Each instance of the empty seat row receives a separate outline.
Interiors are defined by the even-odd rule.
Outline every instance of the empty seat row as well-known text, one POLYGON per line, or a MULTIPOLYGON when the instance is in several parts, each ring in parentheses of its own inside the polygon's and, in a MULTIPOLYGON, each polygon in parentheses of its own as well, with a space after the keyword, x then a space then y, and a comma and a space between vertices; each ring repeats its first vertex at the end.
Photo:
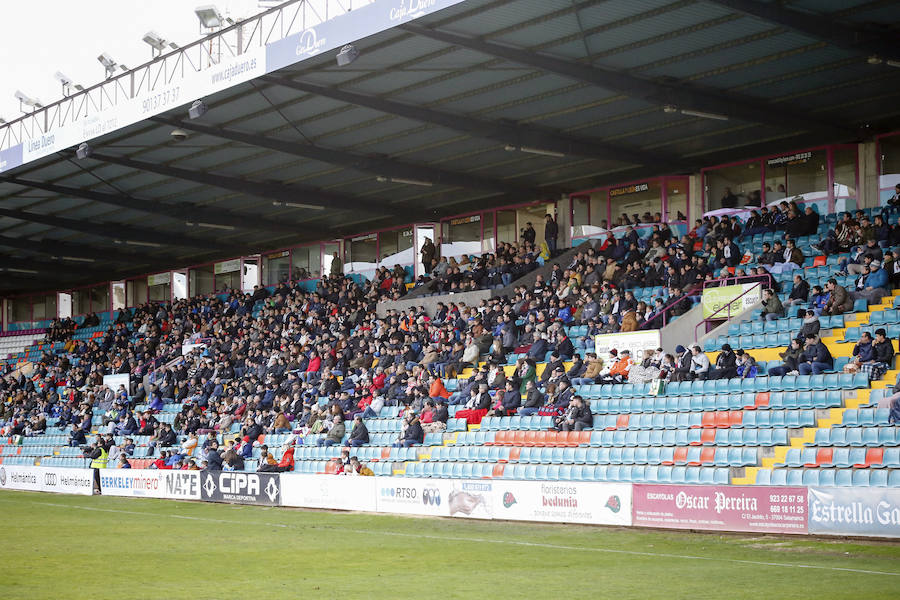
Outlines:
POLYGON ((707 465, 740 467, 757 465, 758 461, 757 448, 700 447, 649 447, 597 448, 527 447, 447 446, 433 449, 428 460, 450 462, 498 462, 544 464, 616 464, 707 465))
POLYGON ((405 475, 411 477, 467 478, 482 478, 526 480, 575 481, 599 481, 622 482, 709 484, 728 484, 730 480, 729 469, 721 467, 703 467, 623 465, 526 465, 522 464, 494 465, 487 463, 467 463, 428 462, 424 463, 407 463, 405 475))
POLYGON ((789 441, 788 428, 747 429, 743 428, 711 429, 694 428, 694 429, 590 431, 562 433, 537 431, 499 432, 483 431, 460 433, 456 439, 457 445, 500 445, 528 447, 532 446, 582 446, 605 447, 646 446, 677 446, 700 445, 735 446, 768 446, 787 445, 789 441))
POLYGON ((888 446, 900 446, 900 427, 895 426, 871 427, 846 427, 817 429, 812 445, 822 447, 833 446, 837 447, 888 446))
POLYGON ((645 413, 711 411, 721 411, 747 409, 814 409, 835 408, 843 405, 842 390, 817 390, 811 391, 777 392, 747 392, 739 394, 711 394, 700 396, 666 396, 639 398, 618 398, 591 400, 591 411, 598 414, 645 413))
POLYGON ((806 468, 802 469, 788 469, 760 470, 757 474, 756 485, 824 486, 852 487, 900 487, 900 469, 835 469, 806 468))
POLYGON ((825 447, 805 447, 801 449, 795 448, 788 450, 784 461, 773 466, 778 467, 803 467, 874 468, 900 468, 900 448, 896 447, 889 448, 877 447, 872 448, 862 447, 843 448, 825 447))
POLYGON ((887 408, 867 408, 863 409, 849 409, 843 412, 842 422, 833 426, 835 427, 852 427, 885 426, 889 425, 889 418, 890 410, 887 408))

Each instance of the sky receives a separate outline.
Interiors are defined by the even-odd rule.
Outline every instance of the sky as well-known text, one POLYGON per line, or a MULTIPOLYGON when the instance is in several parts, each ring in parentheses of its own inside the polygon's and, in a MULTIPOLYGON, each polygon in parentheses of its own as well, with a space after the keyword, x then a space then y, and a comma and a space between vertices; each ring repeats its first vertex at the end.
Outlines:
POLYGON ((120 63, 132 68, 151 59, 151 47, 142 41, 144 34, 152 30, 167 40, 182 45, 203 37, 194 10, 197 6, 215 4, 224 16, 247 17, 260 12, 257 0, 47 0, 3 0, 0 26, 0 118, 10 121, 21 116, 19 101, 13 97, 17 89, 47 105, 62 98, 62 86, 53 76, 58 70, 76 83, 88 87, 103 80, 106 72, 96 58, 104 51, 120 63))

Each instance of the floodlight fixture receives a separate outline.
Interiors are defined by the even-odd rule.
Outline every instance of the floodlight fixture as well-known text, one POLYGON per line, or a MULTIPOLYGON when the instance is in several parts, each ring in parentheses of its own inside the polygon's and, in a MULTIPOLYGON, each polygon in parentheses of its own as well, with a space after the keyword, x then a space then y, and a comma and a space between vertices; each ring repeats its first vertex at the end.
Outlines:
POLYGON ((107 79, 111 78, 115 72, 116 68, 116 62, 108 53, 104 52, 97 57, 97 59, 105 69, 107 79))
POLYGON ((336 56, 336 62, 339 67, 343 67, 348 65, 355 61, 359 56, 359 50, 352 44, 344 45, 336 56))
POLYGON ((55 79, 61 83, 63 95, 68 95, 72 87, 74 87, 80 91, 84 89, 82 86, 74 84, 72 79, 66 75, 59 71, 54 74, 55 79))
POLYGON ((35 109, 43 106, 39 99, 31 97, 19 90, 14 93, 14 97, 19 100, 21 112, 27 112, 22 109, 22 105, 31 107, 35 109))
POLYGON ((195 8, 195 13, 203 27, 210 29, 222 27, 224 23, 224 19, 218 9, 215 5, 204 5, 195 8))
POLYGON ((82 160, 91 156, 92 152, 92 148, 89 144, 85 142, 80 144, 76 150, 76 157, 78 160, 82 160))
POLYGON ((151 30, 144 34, 141 40, 151 46, 153 57, 167 49, 168 43, 161 35, 156 32, 151 30))
POLYGON ((208 107, 203 100, 195 100, 191 106, 188 112, 189 119, 197 119, 201 117, 208 111, 208 107))

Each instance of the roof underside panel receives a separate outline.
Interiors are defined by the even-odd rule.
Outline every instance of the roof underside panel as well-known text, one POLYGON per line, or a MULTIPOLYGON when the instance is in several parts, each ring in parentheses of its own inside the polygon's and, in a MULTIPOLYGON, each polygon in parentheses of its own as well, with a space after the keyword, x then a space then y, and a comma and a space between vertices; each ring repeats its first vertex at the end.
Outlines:
MULTIPOLYGON (((175 268, 385 227, 507 204, 557 198, 560 193, 659 175, 681 173, 722 162, 797 149, 798 139, 808 144, 860 141, 859 125, 874 124, 864 135, 900 128, 900 69, 868 63, 869 53, 704 0, 470 0, 419 20, 417 24, 597 70, 588 77, 531 67, 525 57, 502 57, 395 28, 355 42, 361 55, 347 67, 338 67, 329 51, 271 75, 327 88, 313 93, 261 79, 239 84, 205 98, 210 111, 195 123, 187 119, 188 104, 173 108, 160 120, 146 120, 91 141, 94 157, 76 161, 72 149, 27 164, 0 176, 0 207, 13 213, 0 214, 0 235, 28 240, 25 248, 0 247, 0 270, 3 256, 43 260, 72 275, 65 285, 98 282, 102 272, 139 275, 155 262, 155 269, 175 268), (727 98, 720 111, 727 120, 713 120, 662 110, 670 92, 687 85, 691 99, 727 98), (107 252, 92 263, 59 262, 38 240, 64 242, 85 252, 107 252), (789 120, 728 114, 730 94, 775 116, 781 110, 808 118, 802 126, 789 120), (657 86, 655 91, 629 95, 603 78, 610 71, 657 86), (576 149, 561 158, 522 152, 520 138, 576 149), (426 186, 395 182, 411 171, 441 178, 426 186), (162 249, 125 243, 119 232, 166 244, 162 249), (339 153, 309 157, 312 145, 339 153), (357 203, 361 210, 337 209, 334 202, 357 203), (659 156, 678 163, 676 168, 660 167, 659 156), (18 185, 5 177, 35 182, 42 187, 18 185), (325 208, 282 206, 283 200, 325 208), (170 135, 177 126, 187 133, 183 140, 170 135), (71 220, 54 225, 40 220, 54 217, 71 220), (623 151, 633 152, 629 160, 615 158, 623 151), (213 130, 192 131, 192 123, 213 130)), ((791 0, 785 9, 829 15, 851 34, 855 23, 863 23, 888 36, 896 33, 898 2, 862 0, 791 0)), ((0 278, 1 290, 57 289, 60 275, 0 278)))

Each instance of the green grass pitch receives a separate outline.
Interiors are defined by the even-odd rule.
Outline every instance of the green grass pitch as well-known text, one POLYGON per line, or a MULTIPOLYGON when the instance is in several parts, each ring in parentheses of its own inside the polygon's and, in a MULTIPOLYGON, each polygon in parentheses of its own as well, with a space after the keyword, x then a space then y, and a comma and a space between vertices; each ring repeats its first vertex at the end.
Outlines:
POLYGON ((900 544, 769 536, 713 534, 391 516, 126 498, 61 496, 22 492, 0 492, 0 599, 105 599, 308 598, 349 599, 448 598, 500 598, 731 599, 900 598, 900 544))

